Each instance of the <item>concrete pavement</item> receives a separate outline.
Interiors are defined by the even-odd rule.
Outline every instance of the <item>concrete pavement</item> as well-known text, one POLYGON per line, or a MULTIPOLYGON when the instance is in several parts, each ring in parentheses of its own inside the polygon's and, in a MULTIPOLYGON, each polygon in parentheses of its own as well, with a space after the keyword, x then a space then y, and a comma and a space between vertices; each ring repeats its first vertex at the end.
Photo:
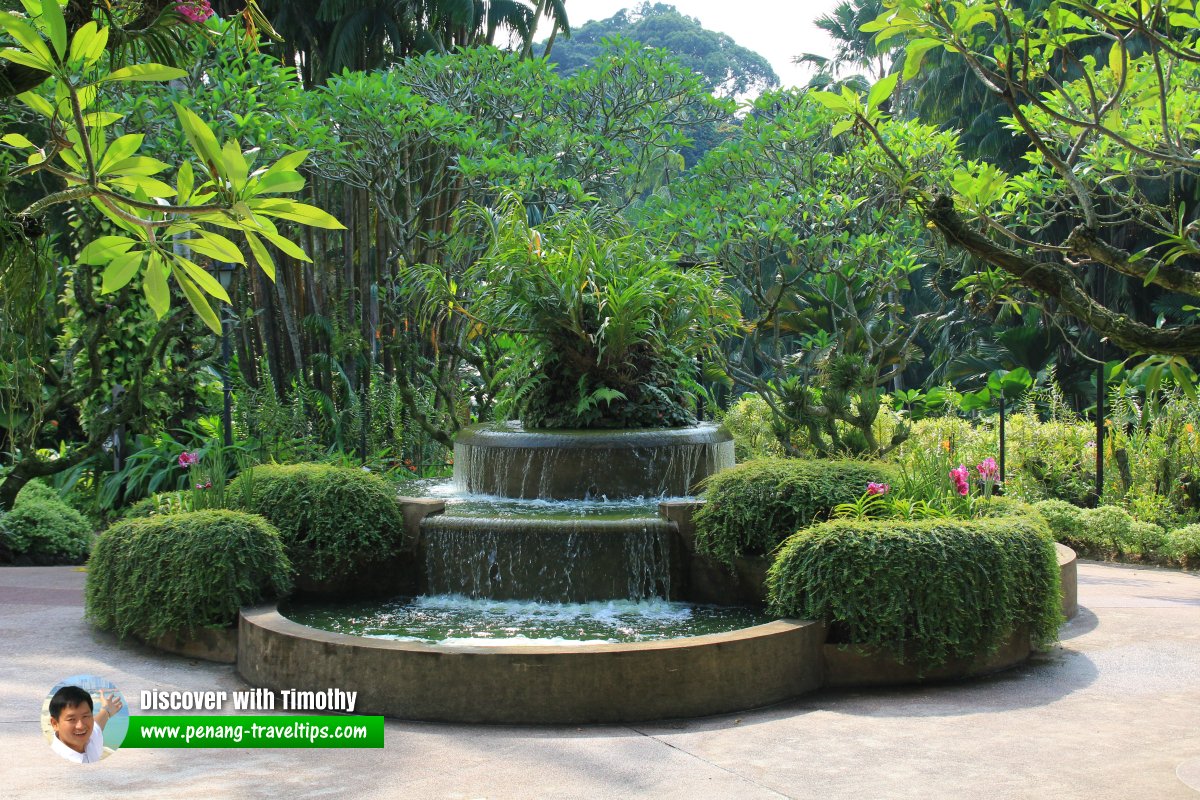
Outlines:
POLYGON ((52 753, 40 735, 38 719, 43 698, 55 682, 68 675, 92 672, 120 687, 136 713, 140 690, 234 690, 247 688, 231 668, 165 655, 93 630, 82 620, 82 573, 76 568, 0 568, 0 797, 9 798, 388 798, 831 798, 1200 798, 1200 575, 1168 570, 1079 562, 1080 615, 1063 628, 1061 645, 1012 671, 969 683, 899 690, 824 692, 769 709, 714 718, 632 726, 574 727, 473 727, 388 721, 385 750, 121 750, 96 766, 70 766, 52 753))

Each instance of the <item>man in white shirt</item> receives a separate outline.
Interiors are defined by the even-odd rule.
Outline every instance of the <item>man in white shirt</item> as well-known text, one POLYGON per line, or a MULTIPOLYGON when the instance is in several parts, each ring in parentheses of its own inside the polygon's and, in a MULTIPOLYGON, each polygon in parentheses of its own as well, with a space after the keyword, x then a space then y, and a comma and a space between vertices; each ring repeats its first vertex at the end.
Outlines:
POLYGON ((89 692, 77 686, 64 686, 55 692, 50 702, 49 709, 54 737, 51 743, 52 750, 61 757, 76 763, 96 763, 103 757, 103 727, 123 707, 119 695, 109 696, 102 689, 100 693, 102 708, 98 714, 93 715, 93 701, 89 692))

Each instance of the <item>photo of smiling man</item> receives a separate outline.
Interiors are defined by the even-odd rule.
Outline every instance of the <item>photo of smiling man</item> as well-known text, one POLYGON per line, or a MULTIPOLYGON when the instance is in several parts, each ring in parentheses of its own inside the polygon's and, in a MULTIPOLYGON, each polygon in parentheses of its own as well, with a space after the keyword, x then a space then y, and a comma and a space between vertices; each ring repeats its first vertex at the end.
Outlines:
POLYGON ((54 753, 69 761, 85 764, 98 762, 119 747, 128 723, 128 714, 120 693, 109 682, 89 676, 78 676, 83 679, 71 679, 56 687, 44 709, 44 722, 48 715, 50 746, 54 753), (106 748, 106 729, 119 715, 124 725, 115 726, 123 730, 109 729, 115 735, 106 748))

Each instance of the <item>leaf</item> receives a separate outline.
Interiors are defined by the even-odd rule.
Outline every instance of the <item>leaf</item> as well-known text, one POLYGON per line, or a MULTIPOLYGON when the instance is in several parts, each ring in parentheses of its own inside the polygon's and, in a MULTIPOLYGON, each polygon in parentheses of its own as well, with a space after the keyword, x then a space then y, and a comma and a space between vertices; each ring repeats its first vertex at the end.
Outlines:
POLYGON ((194 172, 190 161, 184 161, 180 166, 177 172, 176 183, 178 199, 181 204, 186 204, 190 201, 194 186, 194 172))
POLYGON ((27 51, 39 61, 43 66, 38 68, 48 70, 53 64, 53 60, 49 49, 42 38, 34 29, 15 14, 7 12, 0 12, 0 26, 27 51))
POLYGON ((0 138, 0 141, 11 146, 21 148, 32 148, 36 147, 31 141, 24 136, 17 133, 11 133, 0 138))
POLYGON ((173 267, 173 274, 176 281, 180 286, 190 304, 207 326, 219 337, 222 333, 221 324, 219 318, 203 295, 196 286, 180 269, 173 267))
POLYGON ((235 244, 229 239, 219 234, 206 231, 201 231, 198 238, 180 239, 176 241, 189 247, 194 251, 222 261, 240 264, 245 264, 245 258, 235 244))
POLYGON ((62 10, 59 6, 57 0, 43 0, 41 4, 41 19, 60 61, 67 53, 68 43, 66 23, 62 10))
POLYGON ((23 92, 16 97, 33 110, 43 116, 49 118, 54 116, 54 111, 52 105, 44 98, 32 92, 23 92))
POLYGON ((150 252, 143 282, 143 289, 146 299, 157 318, 161 319, 170 308, 170 291, 166 280, 167 266, 163 261, 161 255, 156 252, 150 252))
POLYGON ((155 178, 138 175, 130 175, 108 179, 108 183, 131 193, 135 193, 139 190, 143 191, 149 198, 165 198, 174 197, 176 193, 175 188, 166 183, 155 178))
POLYGON ((1108 59, 1108 64, 1118 82, 1123 76, 1124 64, 1123 58, 1124 50, 1122 41, 1118 40, 1109 50, 1108 59))
POLYGON ((175 256, 177 263, 197 285, 203 292, 227 303, 231 302, 228 294, 217 278, 191 260, 179 255, 175 256))
POLYGON ((311 259, 302 248, 276 232, 260 229, 256 232, 287 255, 293 258, 306 262, 311 263, 311 259))
POLYGON ((135 239, 123 236, 102 236, 87 244, 80 253, 79 262, 84 264, 96 266, 106 264, 117 255, 124 253, 138 243, 135 239))
POLYGON ((853 127, 856 121, 854 118, 846 118, 839 121, 830 129, 830 138, 836 138, 853 127))
POLYGON ((259 238, 252 233, 247 231, 244 234, 252 254, 259 266, 270 280, 274 281, 276 274, 276 268, 268 250, 259 238))
MULTIPOLYGON (((51 63, 39 57, 24 51, 18 50, 14 48, 7 48, 0 51, 0 58, 38 70, 48 72, 53 68, 51 63)), ((0 14, 0 19, 5 15, 0 14)))
POLYGON ((214 135, 206 123, 197 114, 177 103, 172 103, 175 109, 186 138, 202 161, 211 165, 215 170, 222 162, 220 148, 214 135))
POLYGON ((99 173, 103 175, 107 173, 111 165, 128 158, 138 151, 144 141, 144 134, 127 134, 117 138, 105 148, 103 153, 100 157, 97 166, 99 173))
POLYGON ((235 191, 240 191, 245 187, 249 172, 249 167, 236 140, 231 139, 226 142, 221 151, 225 177, 229 179, 235 191))
POLYGON ((919 72, 925 56, 929 50, 942 45, 940 40, 929 38, 920 38, 912 41, 906 46, 904 67, 902 75, 904 80, 908 81, 916 77, 919 72))
POLYGON ((105 269, 102 275, 101 293, 107 293, 114 292, 124 287, 139 271, 146 254, 146 251, 138 250, 115 256, 105 269))
POLYGON ((111 165, 106 172, 112 175, 132 175, 147 176, 154 175, 166 169, 168 165, 161 161, 147 156, 131 156, 111 165))
POLYGON ((315 227, 337 230, 346 228, 336 218, 317 207, 291 200, 253 200, 249 205, 254 212, 288 220, 315 227))
POLYGON ((143 63, 130 65, 115 71, 102 78, 100 82, 125 81, 165 81, 187 77, 187 71, 157 63, 143 63))
POLYGON ((891 96, 900 77, 900 73, 893 73, 877 81, 871 88, 868 94, 867 101, 868 113, 875 110, 886 100, 891 96))
POLYGON ((277 172, 269 172, 261 176, 254 185, 254 195, 272 193, 287 193, 300 191, 305 186, 305 179, 296 171, 279 171, 277 172))
POLYGON ((108 28, 104 28, 102 33, 96 21, 89 21, 78 29, 72 39, 69 54, 69 61, 82 61, 88 63, 96 44, 96 40, 103 37, 105 45, 108 35, 108 28))
POLYGON ((852 106, 841 96, 830 92, 818 91, 816 92, 809 92, 808 96, 814 99, 826 107, 834 111, 847 112, 852 110, 852 106))

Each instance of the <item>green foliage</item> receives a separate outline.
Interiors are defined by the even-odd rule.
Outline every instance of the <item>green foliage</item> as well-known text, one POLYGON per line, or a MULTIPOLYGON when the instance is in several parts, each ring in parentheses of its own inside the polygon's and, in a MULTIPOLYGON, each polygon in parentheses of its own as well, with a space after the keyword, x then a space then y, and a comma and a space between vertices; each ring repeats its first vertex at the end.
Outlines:
POLYGON ((340 578, 349 574, 365 560, 386 559, 394 553, 403 531, 403 521, 394 491, 380 478, 363 470, 322 464, 260 465, 238 477, 228 488, 230 501, 249 511, 262 515, 277 527, 298 577, 318 581, 340 578), (246 481, 252 482, 249 503, 244 502, 246 481))
POLYGON ((1135 520, 1125 509, 1117 506, 1103 506, 1093 509, 1081 509, 1063 501, 1048 500, 1035 503, 1034 508, 1047 522, 1056 539, 1076 550, 1079 554, 1089 557, 1116 559, 1131 557, 1155 560, 1171 557, 1169 545, 1171 538, 1160 525, 1135 520))
POLYGON ((769 608, 780 616, 822 620, 832 626, 831 636, 845 642, 879 649, 928 669, 952 659, 969 659, 995 650, 1016 631, 1026 627, 1039 646, 1055 640, 1061 619, 1060 578, 1055 549, 1045 525, 1034 517, 1017 516, 976 520, 932 520, 907 522, 831 521, 800 531, 786 541, 768 574, 769 608))
POLYGON ((502 200, 495 213, 477 206, 459 218, 464 229, 476 225, 490 241, 488 250, 468 273, 461 287, 434 266, 423 266, 419 273, 428 294, 426 317, 436 320, 453 311, 467 316, 493 336, 511 336, 526 353, 519 363, 529 371, 509 378, 517 397, 516 408, 527 428, 610 428, 677 427, 693 423, 698 363, 714 351, 719 340, 731 333, 738 316, 734 302, 721 288, 722 276, 713 266, 696 266, 684 271, 663 254, 661 245, 623 229, 618 220, 566 211, 547 220, 540 230, 530 226, 526 210, 512 195, 502 200))
POLYGON ((89 562, 86 589, 86 615, 95 625, 124 636, 151 638, 170 632, 185 632, 208 626, 226 627, 235 624, 239 608, 286 594, 290 588, 289 564, 277 530, 259 516, 223 510, 209 510, 118 522, 100 536, 89 562))
POLYGON ((1200 524, 1193 524, 1172 531, 1168 534, 1164 550, 1165 555, 1172 560, 1189 569, 1200 567, 1200 524))
POLYGON ((12 510, 0 516, 0 536, 17 559, 24 559, 36 564, 79 563, 86 555, 91 545, 92 528, 83 516, 60 499, 54 490, 41 483, 29 483, 19 494, 12 510))
POLYGON ((757 458, 778 457, 784 455, 778 436, 773 429, 776 419, 766 401, 759 394, 745 393, 732 404, 727 411, 719 415, 720 424, 734 437, 736 461, 740 463, 757 458))
POLYGON ((728 35, 704 29, 699 21, 680 13, 673 5, 645 2, 633 8, 619 11, 609 19, 590 21, 575 29, 569 39, 557 43, 549 60, 564 74, 569 75, 587 67, 599 56, 607 38, 617 36, 633 40, 645 46, 665 49, 675 53, 684 66, 703 76, 710 91, 725 97, 737 97, 778 87, 779 80, 768 61, 757 53, 740 46, 728 35))
POLYGON ((828 517, 837 505, 857 501, 871 482, 892 483, 896 477, 895 469, 885 464, 850 461, 812 461, 789 459, 762 459, 741 464, 712 476, 705 486, 705 505, 695 514, 697 550, 730 564, 735 557, 767 555, 796 530, 828 517))
POLYGON ((190 491, 170 491, 168 492, 157 492, 140 500, 127 508, 121 515, 121 519, 137 519, 181 513, 193 511, 190 491))

